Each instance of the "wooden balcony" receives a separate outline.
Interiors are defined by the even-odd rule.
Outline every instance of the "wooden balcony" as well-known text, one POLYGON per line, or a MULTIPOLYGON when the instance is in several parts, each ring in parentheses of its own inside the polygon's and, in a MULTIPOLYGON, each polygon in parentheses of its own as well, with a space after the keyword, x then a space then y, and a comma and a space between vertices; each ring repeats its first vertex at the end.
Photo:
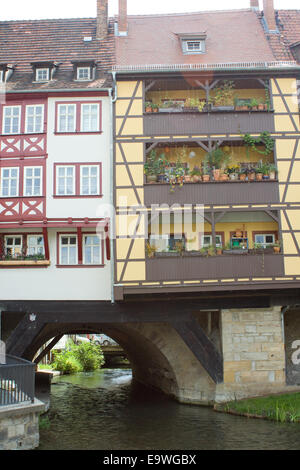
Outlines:
POLYGON ((275 132, 274 116, 272 112, 264 111, 237 111, 194 112, 144 113, 144 135, 150 136, 183 135, 215 134, 224 133, 234 134, 245 133, 275 132))
POLYGON ((278 182, 273 180, 268 180, 264 181, 230 181, 222 182, 218 181, 195 183, 186 183, 181 187, 176 183, 174 192, 170 192, 170 185, 165 183, 144 184, 144 195, 145 205, 149 206, 153 204, 166 204, 171 205, 176 203, 183 204, 211 204, 215 205, 222 204, 253 204, 265 202, 280 203, 278 182))
POLYGON ((177 281, 184 280, 221 279, 252 278, 280 276, 284 276, 284 268, 283 255, 270 253, 262 254, 225 254, 218 256, 207 257, 198 255, 192 255, 187 253, 183 256, 165 256, 161 257, 157 256, 146 260, 146 280, 150 282, 159 281, 177 281))

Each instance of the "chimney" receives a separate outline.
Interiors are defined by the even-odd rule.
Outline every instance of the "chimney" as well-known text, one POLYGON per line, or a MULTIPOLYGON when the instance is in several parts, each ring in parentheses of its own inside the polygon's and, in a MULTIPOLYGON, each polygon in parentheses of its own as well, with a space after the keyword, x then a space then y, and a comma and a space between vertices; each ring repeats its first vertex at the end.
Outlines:
POLYGON ((277 27, 275 14, 274 5, 274 0, 263 0, 263 5, 264 17, 268 31, 271 32, 269 31, 277 32, 277 27))
POLYGON ((96 38, 101 40, 106 38, 108 29, 108 0, 97 0, 97 25, 96 38))
POLYGON ((127 12, 127 0, 119 0, 119 9, 118 28, 118 32, 120 36, 126 36, 128 32, 127 12))
POLYGON ((250 0, 250 7, 255 10, 258 10, 259 8, 259 0, 250 0))

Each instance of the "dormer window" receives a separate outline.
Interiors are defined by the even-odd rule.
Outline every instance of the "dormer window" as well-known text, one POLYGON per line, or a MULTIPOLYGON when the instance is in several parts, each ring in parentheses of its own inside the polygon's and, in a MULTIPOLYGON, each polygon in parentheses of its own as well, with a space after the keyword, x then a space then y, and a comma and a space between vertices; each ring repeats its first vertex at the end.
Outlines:
POLYGON ((43 81, 49 81, 49 68, 37 68, 36 71, 36 78, 35 76, 36 81, 40 82, 43 81))
POLYGON ((77 80, 84 81, 90 80, 91 78, 91 67, 77 67, 77 80))
POLYGON ((77 81, 91 81, 95 79, 96 63, 94 60, 84 59, 80 59, 72 61, 74 73, 74 80, 77 81))
POLYGON ((206 43, 206 33, 179 33, 177 35, 180 40, 183 54, 202 54, 206 52, 205 41, 206 43))

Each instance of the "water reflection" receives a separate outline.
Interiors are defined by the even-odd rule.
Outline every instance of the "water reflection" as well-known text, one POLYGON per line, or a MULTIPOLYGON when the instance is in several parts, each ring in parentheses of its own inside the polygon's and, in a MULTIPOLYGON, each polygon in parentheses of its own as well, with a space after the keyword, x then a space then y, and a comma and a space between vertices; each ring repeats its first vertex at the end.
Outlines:
POLYGON ((122 369, 105 369, 95 373, 84 373, 56 378, 52 384, 50 417, 51 421, 51 430, 42 430, 40 437, 40 449, 82 449, 91 450, 140 449, 151 450, 166 449, 196 450, 213 449, 300 449, 300 424, 281 424, 259 420, 254 420, 216 413, 210 408, 182 405, 169 399, 163 395, 149 390, 139 385, 131 383, 131 371, 122 369))

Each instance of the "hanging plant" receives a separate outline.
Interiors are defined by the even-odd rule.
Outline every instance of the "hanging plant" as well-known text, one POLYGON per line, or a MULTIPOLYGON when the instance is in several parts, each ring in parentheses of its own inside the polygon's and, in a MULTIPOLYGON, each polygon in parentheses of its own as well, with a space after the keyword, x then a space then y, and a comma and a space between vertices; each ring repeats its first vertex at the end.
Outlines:
POLYGON ((243 139, 245 144, 247 148, 247 155, 249 158, 249 148, 253 151, 265 156, 269 155, 273 152, 275 143, 274 141, 268 132, 262 132, 258 137, 254 137, 249 134, 247 134, 243 135, 243 139), (256 147, 260 145, 264 145, 264 150, 258 149, 260 148, 256 147))

